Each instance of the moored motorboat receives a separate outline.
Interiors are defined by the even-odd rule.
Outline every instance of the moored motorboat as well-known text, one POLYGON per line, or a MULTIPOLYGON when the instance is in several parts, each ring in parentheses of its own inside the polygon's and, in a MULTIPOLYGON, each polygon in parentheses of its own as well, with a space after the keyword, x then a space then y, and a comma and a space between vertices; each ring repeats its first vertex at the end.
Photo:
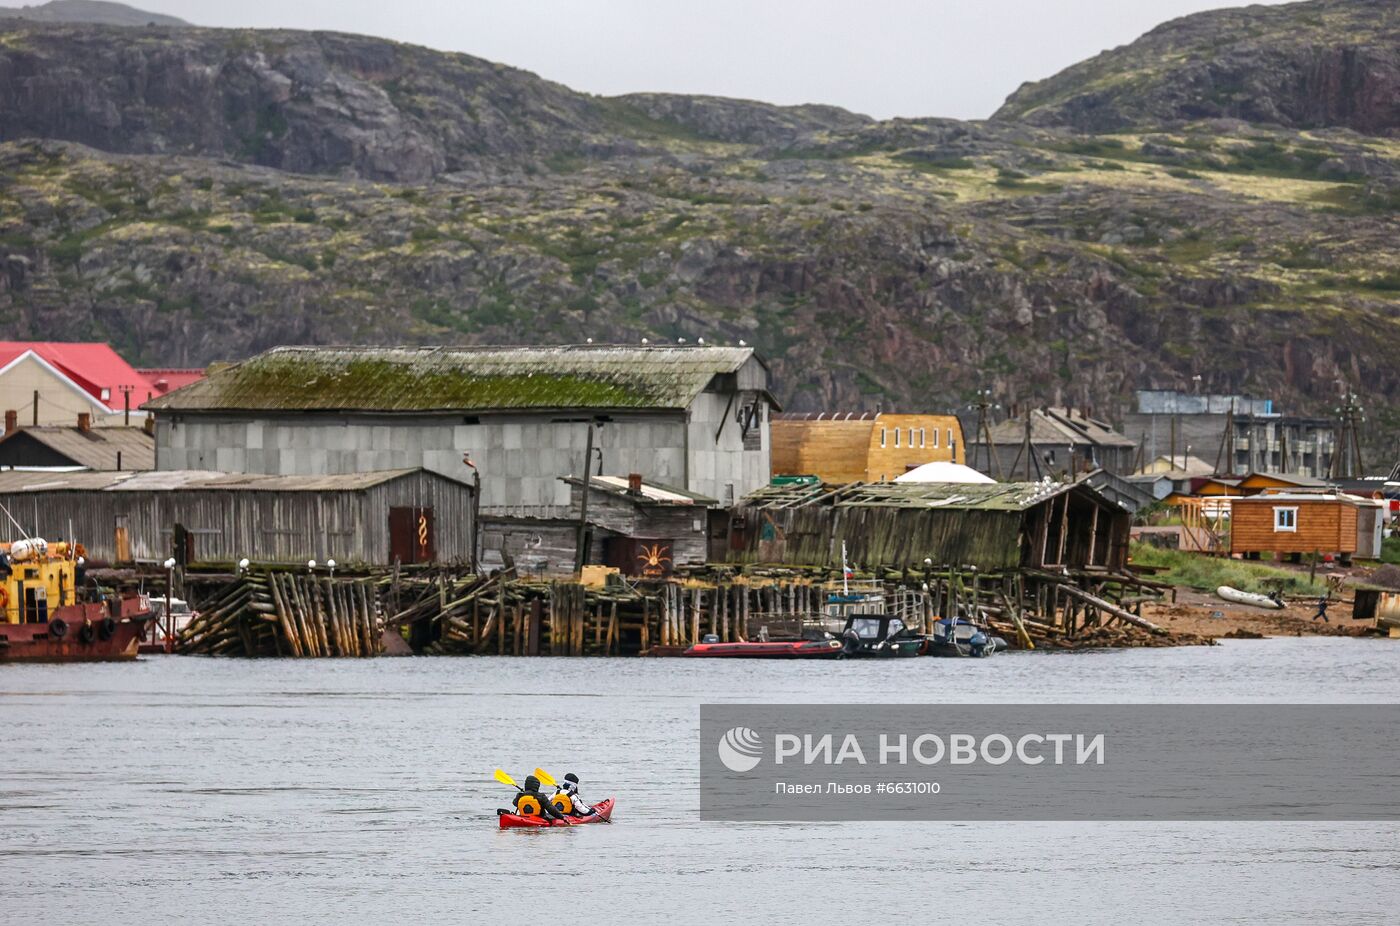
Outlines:
POLYGON ((927 643, 925 638, 906 626, 900 618, 887 614, 858 614, 848 617, 840 639, 844 658, 884 658, 918 656, 924 651, 927 643))
POLYGON ((964 618, 943 618, 934 622, 932 635, 928 639, 927 655, 942 657, 986 657, 1007 649, 1008 645, 1005 639, 987 633, 983 628, 964 618))
POLYGON ((614 798, 608 798, 592 806, 596 814, 579 817, 572 817, 566 820, 546 819, 542 817, 521 815, 502 810, 497 810, 500 829, 568 827, 610 821, 615 802, 614 798))

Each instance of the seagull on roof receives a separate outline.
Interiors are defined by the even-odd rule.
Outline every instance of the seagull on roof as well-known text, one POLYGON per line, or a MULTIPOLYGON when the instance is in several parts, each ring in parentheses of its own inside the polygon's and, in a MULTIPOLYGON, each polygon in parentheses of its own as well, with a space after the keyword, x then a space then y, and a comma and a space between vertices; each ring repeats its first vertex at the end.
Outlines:
POLYGON ((746 341, 742 339, 740 339, 738 343, 740 347, 747 346, 746 341))
POLYGON ((644 336, 641 340, 641 344, 645 346, 645 345, 649 344, 649 339, 645 337, 644 336))
POLYGON ((677 342, 677 343, 682 344, 686 343, 686 339, 683 337, 678 337, 677 342))

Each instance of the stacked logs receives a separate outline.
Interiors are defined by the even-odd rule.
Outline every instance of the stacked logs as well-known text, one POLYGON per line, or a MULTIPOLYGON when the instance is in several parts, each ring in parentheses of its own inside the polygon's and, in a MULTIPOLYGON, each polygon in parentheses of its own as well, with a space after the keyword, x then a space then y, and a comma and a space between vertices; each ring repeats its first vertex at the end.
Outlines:
POLYGON ((271 570, 244 575, 225 585, 203 602, 199 615, 178 634, 176 651, 185 654, 241 656, 338 657, 362 657, 378 655, 382 648, 377 592, 365 579, 341 579, 271 570))

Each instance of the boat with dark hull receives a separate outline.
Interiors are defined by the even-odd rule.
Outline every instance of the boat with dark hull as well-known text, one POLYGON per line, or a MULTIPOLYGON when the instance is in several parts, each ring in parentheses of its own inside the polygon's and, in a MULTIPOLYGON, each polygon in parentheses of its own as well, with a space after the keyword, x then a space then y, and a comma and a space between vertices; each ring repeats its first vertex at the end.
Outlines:
POLYGON ((925 638, 905 625, 899 617, 887 614, 855 614, 848 617, 840 638, 845 658, 884 658, 917 656, 923 653, 927 642, 925 638))
POLYGON ((983 628, 964 618, 943 618, 934 622, 932 635, 928 638, 927 655, 942 657, 965 657, 980 658, 990 656, 1009 648, 1005 638, 988 634, 983 628))
POLYGON ((153 614, 146 595, 105 596, 83 587, 80 548, 66 543, 49 544, 35 537, 0 546, 0 644, 0 663, 37 662, 85 662, 129 660, 137 658, 140 640, 153 614))

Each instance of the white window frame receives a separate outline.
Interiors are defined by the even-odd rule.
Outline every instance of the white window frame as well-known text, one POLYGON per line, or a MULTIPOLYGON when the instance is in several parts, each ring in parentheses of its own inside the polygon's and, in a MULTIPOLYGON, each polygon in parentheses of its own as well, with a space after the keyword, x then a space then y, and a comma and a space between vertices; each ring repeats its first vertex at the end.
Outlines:
POLYGON ((947 430, 947 446, 950 451, 955 450, 955 442, 953 429, 950 426, 947 430))
POLYGON ((939 429, 936 427, 932 429, 932 442, 930 446, 936 450, 939 446, 939 429))
POLYGON ((926 447, 926 428, 919 428, 919 446, 921 449, 926 447))
POLYGON ((898 428, 894 428, 894 447, 898 449, 901 445, 901 439, 902 429, 898 428))
POLYGON ((1286 507, 1280 506, 1273 508, 1274 524, 1274 532, 1297 532, 1298 510, 1297 506, 1286 507), (1287 515, 1286 520, 1282 515, 1287 515), (1282 523, 1287 520, 1287 524, 1282 523))
POLYGON ((884 428, 880 428, 880 447, 884 449, 887 445, 887 430, 884 428))

